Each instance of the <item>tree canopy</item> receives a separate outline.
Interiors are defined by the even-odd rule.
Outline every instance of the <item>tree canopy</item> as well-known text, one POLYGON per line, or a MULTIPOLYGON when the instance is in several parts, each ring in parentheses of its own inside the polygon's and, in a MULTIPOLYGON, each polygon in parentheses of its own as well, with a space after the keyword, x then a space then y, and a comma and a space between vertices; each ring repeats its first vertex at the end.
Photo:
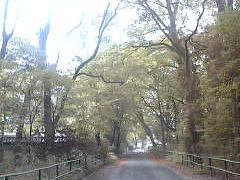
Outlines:
MULTIPOLYGON (((56 136, 63 135, 72 140, 83 140, 81 146, 82 151, 90 152, 92 145, 109 147, 116 153, 120 153, 131 147, 137 146, 138 141, 151 142, 154 147, 171 150, 175 149, 191 153, 220 156, 236 159, 240 159, 240 31, 240 18, 239 1, 229 1, 217 0, 213 1, 201 0, 184 1, 180 0, 151 1, 145 0, 120 1, 113 6, 110 2, 94 24, 97 35, 92 51, 85 50, 89 56, 83 55, 84 51, 73 57, 69 66, 76 66, 73 71, 65 71, 56 67, 59 59, 53 64, 49 63, 46 49, 53 25, 50 17, 43 27, 39 26, 38 41, 37 45, 13 34, 19 23, 8 29, 7 22, 12 12, 8 4, 11 0, 7 0, 3 6, 2 22, 2 31, 0 59, 0 129, 2 141, 6 133, 14 133, 19 142, 24 138, 32 138, 38 136, 44 136, 49 151, 54 150, 56 136), (117 24, 117 17, 121 15, 121 11, 130 8, 137 11, 135 22, 128 27, 128 40, 124 43, 112 43, 110 38, 108 41, 106 35, 115 32, 110 30, 117 24)), ((82 28, 81 23, 69 31, 69 34, 82 28)), ((77 41, 85 41, 87 37, 81 36, 77 41)), ((58 59, 60 55, 61 48, 58 53, 58 59)))

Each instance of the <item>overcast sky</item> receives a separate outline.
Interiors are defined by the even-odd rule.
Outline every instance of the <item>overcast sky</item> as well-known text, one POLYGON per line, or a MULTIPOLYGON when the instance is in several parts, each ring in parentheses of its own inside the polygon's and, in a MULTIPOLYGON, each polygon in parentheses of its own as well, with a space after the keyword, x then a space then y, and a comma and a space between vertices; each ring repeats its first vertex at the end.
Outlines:
MULTIPOLYGON (((7 23, 7 28, 10 30, 17 18, 16 30, 14 36, 23 38, 28 40, 33 44, 37 45, 38 39, 37 33, 40 27, 44 26, 48 18, 50 18, 51 28, 47 44, 48 63, 52 63, 56 62, 58 49, 61 49, 61 54, 58 68, 66 70, 74 56, 80 56, 84 59, 88 57, 95 47, 96 36, 103 12, 109 1, 113 10, 119 0, 10 0, 7 23), (66 39, 66 33, 81 22, 82 20, 82 25, 77 29, 66 39)), ((105 33, 106 36, 110 38, 111 43, 122 43, 128 41, 127 33, 129 25, 133 24, 136 17, 136 10, 131 8, 125 8, 121 7, 116 18, 105 33)), ((202 10, 200 6, 199 12, 196 14, 190 11, 186 11, 182 12, 183 16, 185 13, 189 19, 184 24, 183 31, 186 32, 188 30, 192 31, 196 25, 196 19, 202 10)), ((209 12, 205 12, 205 22, 207 23, 211 22, 209 17, 212 17, 209 10, 209 12)), ((5 0, 0 0, 0 13, 2 13, 5 0)), ((2 22, 2 14, 0 14, 0 22, 2 22)), ((71 64, 72 68, 75 66, 72 62, 71 64)), ((182 23, 177 25, 182 26, 182 23)))
MULTIPOLYGON (((21 37, 28 40, 33 44, 37 45, 38 32, 40 27, 43 26, 49 17, 51 22, 51 29, 48 40, 47 45, 48 61, 51 63, 56 62, 58 49, 61 48, 61 56, 59 66, 66 68, 66 64, 70 63, 72 59, 76 54, 86 59, 91 53, 95 43, 95 37, 98 29, 99 22, 109 0, 10 0, 7 23, 7 28, 11 29, 16 18, 17 18, 16 30, 14 36, 17 37, 21 37), (66 39, 66 33, 75 26, 81 22, 82 20, 82 25, 77 29, 66 39)), ((121 43, 127 41, 127 29, 128 25, 132 24, 135 18, 135 10, 130 9, 119 10, 119 13, 108 30, 105 35, 110 37, 110 38, 113 43, 121 43)), ((112 9, 116 6, 118 0, 110 0, 112 9)), ((5 0, 0 0, 2 12, 5 0)))

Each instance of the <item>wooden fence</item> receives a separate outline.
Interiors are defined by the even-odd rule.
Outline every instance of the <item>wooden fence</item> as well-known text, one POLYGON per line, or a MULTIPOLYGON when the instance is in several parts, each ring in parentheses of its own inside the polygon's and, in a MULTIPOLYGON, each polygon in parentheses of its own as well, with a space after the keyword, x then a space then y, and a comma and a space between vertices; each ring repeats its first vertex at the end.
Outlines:
MULTIPOLYGON (((24 144, 28 144, 30 143, 34 145, 36 144, 40 144, 45 142, 45 138, 43 137, 23 137, 20 142, 24 144)), ((11 136, 5 136, 1 138, 0 139, 0 144, 7 145, 15 145, 18 141, 17 137, 11 136)), ((54 142, 57 143, 62 143, 66 141, 67 139, 66 137, 58 136, 56 136, 54 142)))
POLYGON ((174 156, 175 154, 175 158, 173 158, 184 165, 195 167, 199 167, 203 169, 204 168, 208 170, 210 174, 211 178, 213 176, 213 172, 215 171, 224 173, 225 177, 226 180, 229 180, 231 176, 233 176, 240 177, 240 161, 234 161, 226 159, 213 157, 203 156, 192 154, 188 154, 180 152, 174 151, 168 151, 169 154, 174 156))
MULTIPOLYGON (((88 156, 84 155, 86 156, 83 156, 78 159, 67 161, 59 163, 44 167, 27 171, 2 175, 0 175, 0 180, 58 180, 61 178, 65 177, 74 173, 74 172, 78 172, 79 175, 82 175, 88 171, 89 169, 94 168, 104 163, 105 159, 103 159, 101 155, 88 156)), ((68 178, 71 179, 73 178, 68 178)))

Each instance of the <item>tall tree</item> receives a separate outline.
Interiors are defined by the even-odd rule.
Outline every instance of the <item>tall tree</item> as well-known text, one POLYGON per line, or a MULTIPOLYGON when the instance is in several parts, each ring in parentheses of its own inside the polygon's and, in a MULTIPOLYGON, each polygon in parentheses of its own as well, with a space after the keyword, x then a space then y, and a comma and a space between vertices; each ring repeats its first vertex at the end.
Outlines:
POLYGON ((7 46, 9 41, 13 35, 14 33, 16 22, 15 23, 15 24, 10 33, 7 33, 6 30, 6 25, 8 14, 8 12, 9 0, 6 0, 5 2, 3 14, 3 18, 2 33, 2 42, 0 54, 0 60, 4 58, 6 56, 7 50, 7 46))
MULTIPOLYGON (((54 125, 52 117, 52 112, 51 87, 51 79, 49 79, 48 74, 47 72, 44 77, 43 84, 43 94, 44 114, 44 122, 45 134, 45 138, 46 144, 52 148, 55 137, 55 132, 54 125)), ((40 62, 43 68, 48 70, 47 62, 46 57, 47 59, 46 47, 47 43, 47 39, 50 31, 50 21, 48 20, 44 27, 40 29, 39 34, 39 49, 41 54, 41 58, 40 62)))
POLYGON ((196 130, 194 118, 194 105, 195 101, 193 97, 194 89, 193 63, 189 48, 189 42, 192 38, 197 32, 199 25, 201 19, 204 13, 205 9, 205 4, 208 0, 204 0, 201 4, 202 6, 202 10, 197 19, 196 26, 190 34, 184 35, 177 27, 177 20, 179 13, 179 8, 182 3, 178 0, 174 1, 170 0, 166 0, 165 2, 141 0, 138 0, 137 2, 143 10, 143 19, 145 18, 146 21, 150 20, 154 21, 155 31, 159 31, 168 39, 169 43, 165 43, 164 40, 159 42, 148 42, 137 47, 150 47, 154 46, 160 48, 164 46, 172 51, 177 54, 176 61, 178 64, 179 76, 182 77, 182 88, 185 89, 185 116, 187 121, 185 147, 188 152, 197 152, 196 144, 198 143, 198 136, 196 130), (161 16, 162 12, 165 16, 161 16), (167 22, 165 18, 168 18, 167 22))

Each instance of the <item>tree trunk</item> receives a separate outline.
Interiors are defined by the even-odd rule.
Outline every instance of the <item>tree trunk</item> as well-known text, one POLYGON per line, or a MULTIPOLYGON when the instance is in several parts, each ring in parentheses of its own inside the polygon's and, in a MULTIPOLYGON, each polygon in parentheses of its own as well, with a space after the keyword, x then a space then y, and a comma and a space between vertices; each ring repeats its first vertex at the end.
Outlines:
POLYGON ((162 118, 160 121, 161 126, 161 130, 162 142, 162 147, 165 152, 166 149, 166 142, 165 133, 165 129, 164 124, 162 118))
POLYGON ((44 82, 44 118, 45 136, 45 141, 49 148, 53 148, 52 147, 54 143, 55 134, 55 130, 54 125, 52 119, 52 108, 51 103, 52 105, 51 96, 51 82, 49 80, 45 79, 44 82))
POLYGON ((216 4, 217 4, 218 12, 224 12, 225 10, 226 3, 225 0, 215 0, 216 4))
MULTIPOLYGON (((45 143, 46 143, 48 148, 53 148, 54 141, 55 135, 55 131, 54 122, 52 116, 52 110, 51 91, 51 83, 47 74, 46 75, 43 80, 44 90, 43 98, 44 104, 44 117, 45 139, 45 143)), ((44 68, 47 69, 48 69, 47 63, 46 60, 46 47, 47 39, 49 34, 50 28, 50 22, 48 21, 43 28, 40 29, 39 38, 39 47, 42 57, 41 62, 44 68)))
POLYGON ((0 59, 4 59, 5 55, 6 55, 7 47, 8 40, 5 38, 3 38, 2 47, 1 48, 0 55, 0 59))
POLYGON ((115 138, 116 134, 116 129, 117 127, 116 122, 113 122, 113 132, 111 140, 111 145, 110 143, 111 146, 114 145, 115 138))
POLYGON ((117 136, 115 139, 114 143, 116 150, 115 148, 115 153, 118 154, 120 153, 121 139, 121 122, 118 122, 116 127, 115 136, 117 136))
POLYGON ((17 141, 21 141, 23 136, 23 130, 25 122, 26 116, 28 112, 28 108, 29 98, 30 92, 29 91, 31 90, 28 90, 28 91, 24 93, 24 100, 21 111, 18 124, 16 134, 17 141))
POLYGON ((120 154, 120 150, 121 140, 121 134, 120 127, 119 127, 117 132, 117 136, 116 147, 116 153, 119 154, 120 154))
POLYGON ((4 136, 5 126, 6 118, 5 111, 3 114, 2 124, 1 131, 1 137, 0 152, 0 163, 3 162, 4 156, 3 144, 4 136))
POLYGON ((137 137, 134 135, 133 141, 134 139, 134 145, 136 149, 138 145, 137 137))
POLYGON ((7 0, 5 3, 3 16, 3 20, 2 35, 2 42, 0 54, 0 59, 2 59, 6 56, 7 50, 7 46, 9 41, 13 35, 15 26, 9 34, 6 33, 6 23, 8 10, 8 6, 9 0, 7 0))
POLYGON ((228 0, 227 4, 229 9, 232 10, 233 10, 233 0, 228 0))
POLYGON ((154 147, 158 146, 157 145, 155 142, 152 131, 151 130, 144 121, 143 112, 139 111, 138 112, 137 110, 136 115, 139 121, 145 132, 150 139, 151 142, 154 147))
POLYGON ((185 136, 185 147, 188 153, 196 153, 196 146, 198 139, 197 141, 197 136, 194 118, 194 112, 193 89, 193 85, 192 66, 192 61, 190 57, 189 56, 187 43, 189 43, 186 40, 185 44, 185 48, 186 52, 185 57, 185 99, 185 115, 187 122, 187 124, 185 136))
POLYGON ((98 132, 95 134, 95 138, 97 146, 101 146, 101 141, 100 132, 98 132))

